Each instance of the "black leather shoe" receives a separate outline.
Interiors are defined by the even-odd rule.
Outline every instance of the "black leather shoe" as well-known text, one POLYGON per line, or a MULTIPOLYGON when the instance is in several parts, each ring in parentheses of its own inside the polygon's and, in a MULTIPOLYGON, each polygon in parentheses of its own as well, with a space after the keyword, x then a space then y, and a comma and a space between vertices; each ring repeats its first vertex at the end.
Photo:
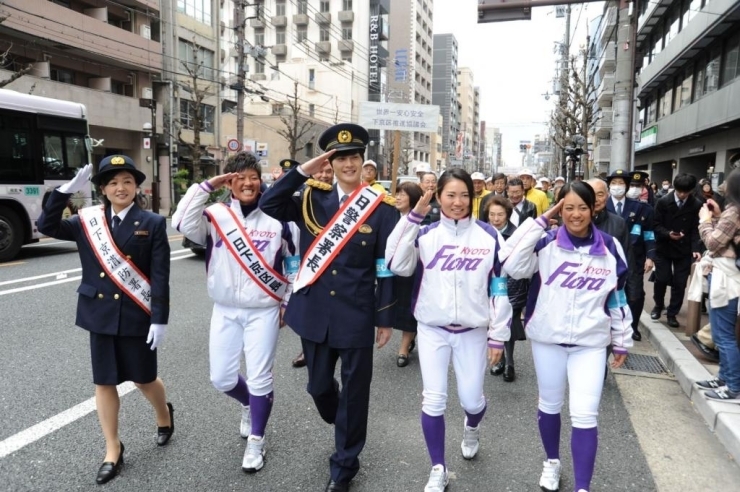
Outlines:
POLYGON ((410 342, 408 350, 409 354, 415 349, 416 345, 415 339, 410 342))
POLYGON ((397 358, 397 366, 400 367, 405 367, 409 364, 409 359, 408 355, 399 354, 397 358))
POLYGON ((503 374, 503 380, 506 382, 511 382, 515 381, 516 377, 514 366, 508 365, 506 365, 503 374))
POLYGON ((655 307, 651 312, 650 316, 652 320, 657 320, 660 318, 662 310, 662 308, 655 307))
POLYGON ((124 446, 122 442, 120 442, 120 453, 117 462, 104 462, 99 469, 96 478, 96 483, 101 485, 108 482, 117 476, 124 462, 124 446))
POLYGON ((701 342, 698 338, 696 334, 695 334, 690 337, 692 342, 697 348, 705 358, 713 362, 718 363, 720 357, 718 351, 709 347, 701 342))
POLYGON ((343 482, 335 482, 334 480, 330 480, 325 488, 325 492, 349 492, 349 483, 343 482))
POLYGON ((490 374, 496 376, 503 374, 505 369, 505 361, 502 360, 494 365, 490 368, 490 374))
POLYGON ((292 362, 292 366, 295 368, 300 368, 306 366, 306 362, 304 353, 302 351, 292 362))
POLYGON ((168 402, 167 405, 169 410, 170 420, 170 427, 158 427, 157 434, 157 445, 162 446, 166 445, 169 441, 171 437, 174 432, 174 412, 172 404, 168 402))
POLYGON ((635 341, 640 341, 642 340, 642 336, 638 328, 633 328, 633 330, 632 339, 635 341))
POLYGON ((675 316, 667 316, 667 325, 673 328, 677 328, 680 326, 675 316))

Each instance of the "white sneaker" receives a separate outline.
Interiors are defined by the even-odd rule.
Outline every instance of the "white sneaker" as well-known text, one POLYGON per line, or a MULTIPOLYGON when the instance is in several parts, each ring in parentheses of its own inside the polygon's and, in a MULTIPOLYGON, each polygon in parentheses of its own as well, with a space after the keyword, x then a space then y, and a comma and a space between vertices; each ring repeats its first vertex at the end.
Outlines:
POLYGON ((479 449, 480 429, 480 425, 474 428, 467 426, 467 417, 465 420, 463 438, 461 445, 463 458, 467 459, 471 459, 475 457, 479 449))
POLYGON ((243 471, 250 473, 258 471, 264 466, 265 446, 265 438, 263 437, 249 436, 247 443, 247 447, 243 458, 242 467, 243 471))
POLYGON ((240 434, 242 438, 246 439, 250 436, 251 432, 251 412, 249 406, 242 406, 242 414, 240 426, 240 434))
POLYGON ((560 460, 548 460, 543 463, 543 470, 539 482, 542 491, 547 492, 555 492, 559 491, 561 471, 561 464, 560 460))
POLYGON ((437 465, 432 468, 429 479, 425 487, 424 492, 444 492, 449 482, 448 472, 443 465, 437 465))

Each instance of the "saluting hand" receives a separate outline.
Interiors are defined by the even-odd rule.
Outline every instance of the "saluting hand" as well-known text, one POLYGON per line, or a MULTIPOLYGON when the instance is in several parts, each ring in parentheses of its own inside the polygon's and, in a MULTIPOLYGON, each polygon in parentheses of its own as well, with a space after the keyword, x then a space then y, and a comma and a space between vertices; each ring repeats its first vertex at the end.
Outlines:
POLYGON ((59 187, 58 191, 67 194, 72 194, 80 191, 84 189, 86 185, 89 186, 89 181, 92 174, 92 164, 88 164, 81 168, 73 179, 59 187))
POLYGON ((562 209, 564 201, 564 199, 562 199, 542 214, 548 221, 552 225, 551 221, 555 219, 558 215, 562 209))
POLYGON ((300 166, 304 173, 310 176, 319 172, 324 165, 326 160, 336 152, 336 150, 330 150, 304 163, 300 166))
POLYGON ((228 173, 212 177, 207 181, 215 190, 217 190, 224 186, 229 184, 233 178, 238 177, 238 173, 232 172, 233 173, 228 173))
POLYGON ((424 194, 419 200, 413 210, 417 215, 424 217, 431 211, 431 207, 430 203, 433 197, 435 192, 432 190, 427 190, 424 194))

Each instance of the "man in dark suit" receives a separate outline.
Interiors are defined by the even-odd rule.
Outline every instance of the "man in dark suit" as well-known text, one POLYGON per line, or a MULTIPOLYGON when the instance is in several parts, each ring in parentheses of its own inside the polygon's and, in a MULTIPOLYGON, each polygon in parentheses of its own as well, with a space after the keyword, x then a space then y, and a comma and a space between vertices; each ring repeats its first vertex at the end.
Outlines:
MULTIPOLYGON (((531 202, 524 197, 524 186, 522 180, 518 178, 509 179, 506 190, 507 195, 513 207, 513 211, 510 220, 517 227, 523 223, 528 217, 537 218, 537 212, 535 204, 531 202)), ((488 218, 479 217, 479 220, 487 221, 488 218)))
POLYGON ((325 491, 346 491, 359 469, 358 456, 366 441, 369 393, 373 364, 373 342, 382 347, 390 339, 394 314, 393 277, 385 275, 384 258, 387 239, 399 218, 391 199, 361 184, 361 170, 369 135, 363 127, 351 124, 340 124, 326 130, 319 138, 319 145, 326 153, 307 162, 287 174, 261 197, 260 206, 265 213, 279 220, 296 222, 301 230, 300 243, 302 262, 284 320, 301 336, 309 377, 307 389, 324 421, 335 425, 335 450, 330 459, 331 477, 325 491), (337 182, 334 186, 307 179, 311 175, 319 171, 326 158, 332 162, 337 182), (370 210, 353 222, 349 209, 357 211, 359 205, 370 210), (341 392, 334 376, 337 359, 341 359, 341 392), (342 224, 353 227, 354 233, 332 236, 333 231, 342 230, 342 224), (316 249, 327 239, 333 239, 325 255, 316 249), (300 196, 293 195, 305 182, 308 186, 300 196))
POLYGON ((640 171, 629 172, 620 169, 613 172, 607 179, 611 194, 611 198, 607 202, 607 210, 618 214, 626 221, 630 239, 631 253, 628 257, 628 262, 630 274, 626 286, 626 293, 633 320, 632 326, 633 330, 632 338, 637 341, 641 341, 641 334, 639 330, 639 321, 644 305, 645 296, 644 285, 644 275, 653 269, 655 257, 655 236, 653 228, 653 209, 649 204, 638 201, 648 174, 640 171))
POLYGON ((691 194, 696 189, 696 178, 692 175, 681 173, 675 177, 673 183, 674 191, 659 199, 655 205, 654 228, 656 239, 655 274, 654 297, 655 306, 651 313, 651 318, 655 320, 659 319, 663 310, 667 285, 671 286, 670 302, 666 312, 668 325, 675 328, 679 326, 676 316, 681 307, 692 262, 701 259, 701 247, 698 229, 700 201, 691 194))

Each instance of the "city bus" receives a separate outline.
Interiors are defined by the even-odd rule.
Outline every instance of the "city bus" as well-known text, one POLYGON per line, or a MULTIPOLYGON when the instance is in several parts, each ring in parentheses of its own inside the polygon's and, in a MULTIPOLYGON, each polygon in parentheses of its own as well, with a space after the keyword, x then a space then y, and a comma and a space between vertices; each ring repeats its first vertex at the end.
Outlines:
MULTIPOLYGON (((86 107, 82 104, 25 94, 0 88, 0 263, 14 259, 23 245, 39 241, 42 235, 37 231, 37 220, 51 190, 72 178, 79 169, 90 162, 91 144, 88 128, 86 107)), ((91 204, 91 187, 72 196, 68 207, 71 213, 84 206, 91 204)))

